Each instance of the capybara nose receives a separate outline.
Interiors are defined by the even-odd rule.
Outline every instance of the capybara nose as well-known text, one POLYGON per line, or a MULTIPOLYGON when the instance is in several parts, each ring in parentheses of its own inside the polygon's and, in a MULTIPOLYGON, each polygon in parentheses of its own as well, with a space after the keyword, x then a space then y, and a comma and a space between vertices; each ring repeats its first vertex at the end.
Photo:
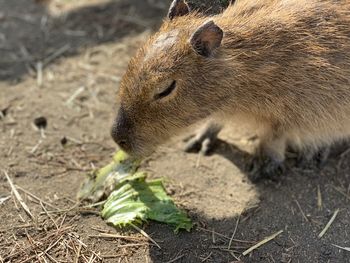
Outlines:
POLYGON ((129 142, 129 138, 127 136, 127 132, 121 128, 120 129, 120 125, 117 124, 119 123, 115 123, 112 128, 111 133, 111 135, 113 139, 123 150, 128 151, 131 149, 131 146, 129 142))
POLYGON ((127 151, 127 152, 131 150, 131 138, 130 140, 131 134, 130 136, 131 128, 131 124, 122 108, 120 108, 116 119, 112 127, 111 134, 111 135, 113 139, 123 150, 127 151))

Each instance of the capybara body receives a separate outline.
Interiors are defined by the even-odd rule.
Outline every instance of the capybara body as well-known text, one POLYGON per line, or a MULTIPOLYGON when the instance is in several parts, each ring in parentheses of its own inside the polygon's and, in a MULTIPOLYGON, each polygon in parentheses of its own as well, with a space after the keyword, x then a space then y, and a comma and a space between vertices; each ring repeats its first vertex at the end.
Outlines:
POLYGON ((153 35, 137 53, 131 61, 121 84, 119 94, 120 108, 112 130, 112 135, 116 142, 126 151, 137 156, 143 156, 152 152, 156 146, 166 141, 186 128, 206 118, 229 120, 231 118, 252 124, 259 134, 261 141, 260 152, 272 160, 279 163, 283 162, 287 146, 316 149, 319 147, 350 136, 350 1, 312 0, 238 0, 221 14, 209 18, 197 12, 191 12, 184 1, 174 0, 167 18, 158 32, 153 35))

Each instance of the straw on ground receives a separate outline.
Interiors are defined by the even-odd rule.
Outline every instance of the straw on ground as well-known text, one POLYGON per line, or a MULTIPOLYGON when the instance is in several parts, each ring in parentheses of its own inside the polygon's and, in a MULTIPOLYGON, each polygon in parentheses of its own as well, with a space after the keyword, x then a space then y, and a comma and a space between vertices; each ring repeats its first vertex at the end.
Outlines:
POLYGON ((35 221, 35 219, 29 208, 23 200, 21 196, 14 185, 8 174, 4 169, 3 172, 5 175, 13 193, 16 198, 22 207, 30 218, 34 221, 35 221))
POLYGON ((318 236, 320 238, 324 237, 323 236, 327 231, 331 225, 334 221, 336 217, 339 212, 339 209, 337 209, 334 213, 332 217, 326 225, 325 227, 318 236))
POLYGON ((251 247, 242 253, 245 256, 254 250, 265 244, 270 241, 274 239, 284 231, 282 230, 281 230, 276 233, 266 238, 259 242, 255 245, 251 247))

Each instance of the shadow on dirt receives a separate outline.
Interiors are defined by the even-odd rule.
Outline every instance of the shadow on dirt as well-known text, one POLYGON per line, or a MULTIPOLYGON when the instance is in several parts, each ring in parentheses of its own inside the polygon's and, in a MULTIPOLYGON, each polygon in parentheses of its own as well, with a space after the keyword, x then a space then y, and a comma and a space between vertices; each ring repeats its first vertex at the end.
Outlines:
POLYGON ((50 63, 62 56, 71 56, 79 53, 80 48, 94 46, 103 43, 120 40, 127 35, 136 34, 151 29, 155 29, 159 24, 167 11, 168 2, 127 0, 112 1, 76 9, 58 16, 50 15, 44 5, 27 0, 0 0, 0 80, 19 81, 22 76, 28 73, 35 74, 37 62, 50 63))
MULTIPOLYGON (((191 233, 183 232, 175 236, 168 227, 160 224, 151 224, 147 230, 154 238, 160 242, 161 250, 153 246, 150 247, 150 256, 154 262, 181 262, 185 263, 208 262, 222 263, 235 262, 350 262, 348 253, 335 248, 332 244, 349 244, 348 232, 343 230, 350 220, 349 197, 344 196, 349 186, 349 167, 346 155, 334 154, 321 169, 314 167, 300 169, 293 166, 293 160, 288 160, 288 169, 278 181, 262 180, 255 185, 260 197, 259 205, 244 212, 240 215, 222 219, 211 218, 202 212, 194 211, 188 211, 197 226, 191 233), (243 251, 264 238, 281 230, 285 231, 268 244, 263 246, 246 257, 240 256, 243 251), (324 237, 319 240, 318 235, 333 214, 336 209, 340 209, 341 215, 324 237), (318 190, 322 199, 321 208, 318 198, 318 190), (235 233, 233 240, 229 242, 234 231, 235 233), (243 241, 253 241, 253 243, 247 243, 243 241)), ((243 172, 250 156, 233 145, 220 141, 217 150, 213 153, 228 159, 243 172)), ((334 151, 339 153, 339 146, 334 151)))

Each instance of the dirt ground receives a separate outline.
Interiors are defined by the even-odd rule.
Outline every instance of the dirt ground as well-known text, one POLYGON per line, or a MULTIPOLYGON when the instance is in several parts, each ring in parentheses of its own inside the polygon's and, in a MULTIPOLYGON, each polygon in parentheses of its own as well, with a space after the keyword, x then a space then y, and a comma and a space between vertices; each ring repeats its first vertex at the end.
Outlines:
MULTIPOLYGON (((253 132, 244 127, 227 127, 220 135, 221 140, 213 154, 199 158, 197 154, 187 154, 182 151, 184 144, 181 137, 162 147, 142 164, 143 169, 149 171, 152 177, 167 177, 167 189, 176 202, 187 211, 195 224, 193 231, 174 234, 170 227, 151 221, 142 227, 162 248, 155 247, 147 238, 132 230, 123 231, 107 226, 98 215, 98 209, 87 208, 85 204, 77 205, 75 196, 86 173, 109 162, 115 148, 109 132, 116 108, 114 99, 120 79, 127 65, 128 60, 138 46, 161 23, 170 1, 154 0, 143 1, 133 0, 104 1, 100 0, 55 0, 48 4, 44 1, 20 0, 0 0, 0 231, 0 262, 167 262, 246 262, 310 262, 341 263, 350 262, 350 253, 333 245, 350 248, 350 152, 345 144, 334 148, 333 154, 321 169, 311 164, 306 168, 295 167, 293 158, 289 158, 287 170, 278 181, 266 180, 255 185, 248 180, 244 168, 256 143, 253 132), (11 192, 5 170, 34 216, 32 221, 11 192), (264 238, 283 229, 278 237, 246 256, 242 256, 242 252, 264 238), (317 237, 338 208, 339 212, 323 238, 317 237), (39 117, 46 117, 47 126, 38 130, 33 121, 39 117), (99 237, 107 233, 117 234, 123 237, 106 238, 99 237)), ((189 1, 194 6, 210 12, 217 12, 226 1, 189 1)))

